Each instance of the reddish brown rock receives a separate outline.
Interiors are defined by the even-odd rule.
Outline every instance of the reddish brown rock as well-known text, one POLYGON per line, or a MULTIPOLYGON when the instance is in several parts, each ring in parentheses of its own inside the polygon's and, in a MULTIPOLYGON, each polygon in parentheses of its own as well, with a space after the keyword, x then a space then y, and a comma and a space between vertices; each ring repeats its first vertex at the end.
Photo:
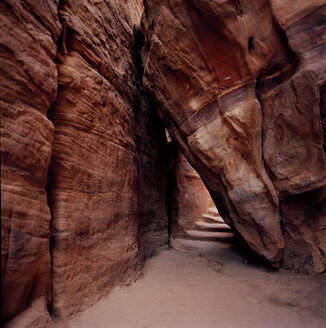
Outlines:
MULTIPOLYGON (((161 113, 170 131, 192 163, 199 171, 213 194, 221 213, 245 239, 250 248, 275 264, 282 258, 283 239, 281 234, 278 201, 274 188, 262 165, 260 136, 261 130, 261 112, 260 105, 255 96, 255 85, 250 83, 273 55, 282 42, 277 32, 269 26, 273 20, 267 2, 261 1, 250 10, 244 5, 240 8, 230 5, 212 7, 208 2, 177 2, 160 2, 160 7, 149 6, 147 18, 143 22, 145 28, 151 31, 146 33, 151 38, 144 50, 144 83, 152 92, 157 101, 162 104, 161 113), (262 36, 261 31, 253 28, 253 17, 264 26, 269 38, 262 36), (232 95, 223 90, 237 85, 232 95), (241 29, 248 34, 238 33, 241 29), (152 30, 146 26, 154 26, 152 30), (223 197, 224 205, 220 204, 223 197)), ((280 52, 279 57, 287 55, 280 52)))
POLYGON ((126 105, 114 87, 82 58, 78 53, 74 52, 61 57, 59 67, 59 90, 57 99, 51 110, 50 117, 55 126, 55 134, 50 175, 50 204, 52 216, 51 226, 53 243, 52 248, 53 310, 56 315, 64 317, 80 309, 108 292, 113 285, 135 271, 134 278, 139 270, 136 224, 137 212, 136 184, 137 172, 134 164, 136 150, 133 138, 133 118, 131 108, 126 105), (117 121, 121 124, 110 124, 117 121))
POLYGON ((213 206, 213 202, 205 186, 197 172, 192 167, 182 153, 178 151, 173 172, 174 176, 174 189, 171 195, 172 206, 170 214, 171 226, 171 234, 173 238, 184 237, 187 230, 193 230, 196 226, 195 221, 202 221, 202 215, 208 212, 208 207, 213 206))
POLYGON ((159 104, 159 113, 172 135, 195 168, 199 171, 209 189, 220 212, 251 250, 275 266, 279 265, 282 260, 284 266, 307 272, 322 272, 325 267, 325 258, 323 249, 324 219, 323 191, 317 191, 325 185, 325 158, 322 148, 323 142, 319 109, 319 94, 325 78, 325 65, 322 56, 324 49, 325 30, 323 26, 324 7, 320 1, 294 2, 289 7, 280 1, 256 1, 254 5, 251 1, 208 1, 202 0, 145 2, 146 13, 142 21, 146 42, 143 51, 144 74, 143 82, 159 104), (307 192, 318 193, 318 198, 305 202, 305 208, 295 202, 296 196, 307 192), (294 244, 303 242, 309 245, 304 255, 301 251, 295 252, 294 244), (309 217, 309 222, 316 221, 314 228, 304 222, 309 217), (294 218, 299 210, 301 219, 299 224, 294 218), (320 208, 315 211, 307 210, 316 205, 320 208), (290 229, 291 224, 297 228, 290 229))
MULTIPOLYGON (((2 322, 10 320, 13 327, 45 327, 49 321, 47 310, 50 306, 53 315, 63 318, 86 307, 120 283, 129 283, 139 276, 142 261, 169 240, 166 208, 171 203, 165 192, 171 190, 167 177, 169 152, 161 123, 154 112, 155 107, 182 151, 203 178, 222 216, 251 250, 275 266, 281 265, 297 271, 322 272, 326 266, 325 146, 325 4, 320 0, 284 2, 280 0, 239 1, 217 0, 145 1, 142 34, 137 28, 143 9, 141 1, 62 1, 57 13, 58 0, 26 1, 1 1, 1 68, 2 234, 2 322), (140 81, 143 80, 152 97, 150 102, 140 81), (143 68, 138 53, 145 37, 142 53, 143 68), (52 152, 50 175, 48 169, 52 152)), ((193 206, 199 201, 186 191, 203 190, 196 175, 196 181, 185 161, 177 160, 178 214, 190 221, 196 215, 193 206)))
POLYGON ((50 204, 52 216, 51 226, 52 232, 52 312, 61 319, 83 309, 107 293, 117 284, 128 284, 140 276, 141 261, 150 255, 158 247, 166 244, 168 239, 165 196, 164 154, 158 155, 164 143, 164 130, 157 118, 150 114, 151 108, 137 80, 139 72, 136 66, 137 55, 134 43, 134 25, 139 22, 142 6, 137 1, 129 3, 129 7, 118 3, 109 4, 101 1, 65 1, 59 9, 59 15, 63 25, 63 34, 57 59, 59 75, 58 82, 59 86, 58 95, 50 113, 55 129, 53 152, 49 181, 50 204))
POLYGON ((49 250, 50 226, 50 216, 45 189, 52 148, 53 126, 46 116, 51 103, 56 98, 57 84, 57 68, 53 61, 56 53, 56 43, 61 30, 57 16, 57 1, 46 0, 36 1, 13 1, 7 0, 0 3, 1 21, 1 30, 0 43, 1 47, 0 82, 1 106, 1 247, 1 289, 2 299, 1 320, 6 321, 23 311, 31 304, 35 304, 39 310, 45 312, 50 299, 50 255, 49 250))
POLYGON ((6 1, 1 4, 3 29, 1 36, 1 66, 2 128, 2 268, 3 322, 16 316, 10 324, 14 327, 46 326, 49 318, 47 308, 56 316, 63 318, 84 308, 98 299, 119 283, 128 284, 140 275, 141 261, 168 242, 167 218, 165 205, 166 183, 165 135, 163 127, 142 89, 139 76, 141 69, 134 38, 135 26, 139 21, 143 9, 140 1, 133 1, 126 4, 97 1, 67 1, 60 3, 59 14, 62 30, 58 19, 56 2, 42 1, 37 3, 6 1), (50 120, 44 115, 55 99, 48 116, 50 120), (21 313, 32 301, 32 306, 28 311, 21 313), (51 170, 47 174, 52 150, 51 170), (49 294, 52 284, 52 300, 49 294))
POLYGON ((168 195, 167 191, 168 185, 168 151, 166 142, 165 131, 162 123, 159 119, 152 104, 148 100, 143 92, 143 88, 140 84, 139 89, 138 105, 135 109, 136 140, 137 154, 137 167, 138 171, 137 180, 137 191, 138 213, 137 217, 138 223, 138 243, 140 255, 143 261, 155 253, 160 247, 168 245, 168 222, 167 209, 168 195))
POLYGON ((280 201, 280 208, 286 245, 283 266, 297 270, 307 272, 322 272, 325 268, 326 260, 324 255, 326 250, 324 242, 326 234, 325 195, 326 174, 325 159, 323 148, 324 141, 321 127, 320 100, 319 87, 316 74, 310 70, 305 70, 294 74, 289 80, 287 71, 273 79, 261 81, 260 93, 264 119, 263 130, 263 145, 265 166, 276 188, 280 201))
POLYGON ((298 271, 311 272, 322 272, 326 265, 325 251, 326 229, 326 200, 325 196, 326 174, 325 158, 322 147, 325 143, 325 116, 324 97, 326 70, 324 58, 325 41, 326 37, 324 24, 326 12, 326 7, 322 1, 294 2, 287 8, 279 1, 271 1, 273 11, 278 22, 284 29, 291 48, 295 51, 297 58, 296 62, 277 76, 262 82, 259 90, 263 107, 264 123, 264 157, 267 169, 279 194, 286 247, 283 262, 284 266, 298 271))

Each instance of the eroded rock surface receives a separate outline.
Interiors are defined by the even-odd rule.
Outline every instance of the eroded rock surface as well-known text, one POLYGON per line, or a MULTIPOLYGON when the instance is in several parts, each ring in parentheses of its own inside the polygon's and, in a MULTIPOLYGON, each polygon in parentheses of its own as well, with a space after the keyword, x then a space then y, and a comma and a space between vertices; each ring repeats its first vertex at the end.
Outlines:
POLYGON ((127 3, 95 1, 60 1, 36 1, 5 1, 1 3, 1 90, 2 112, 1 122, 2 178, 2 275, 2 322, 17 316, 9 325, 15 327, 46 326, 50 313, 61 319, 86 307, 107 293, 117 284, 128 284, 140 276, 142 261, 168 241, 167 215, 165 206, 166 184, 165 134, 163 126, 143 91, 141 81, 141 67, 134 34, 143 9, 141 1, 131 1, 127 3), (39 318, 41 309, 48 317, 39 318), (32 303, 36 305, 23 312, 32 303))
MULTIPOLYGON (((140 275, 142 262, 168 241, 167 208, 169 204, 168 189, 169 153, 162 124, 154 112, 154 107, 182 151, 208 187, 221 215, 250 249, 271 264, 305 272, 322 272, 326 267, 325 140, 325 1, 240 0, 146 1, 142 27, 138 27, 143 10, 142 2, 50 0, 30 1, 3 0, 0 5, 1 18, 0 57, 1 126, 2 296, 2 322, 13 319, 12 327, 45 327, 49 321, 49 313, 62 319, 90 305, 116 285, 130 283, 140 275)), ((196 187, 183 185, 180 179, 180 192, 184 194, 191 188, 191 198, 196 196, 196 187)), ((189 214, 190 207, 184 207, 185 216, 189 214)), ((179 160, 180 168, 186 162, 179 160)))
POLYGON ((290 6, 281 1, 244 1, 167 0, 163 1, 145 1, 145 13, 142 24, 146 40, 143 50, 144 83, 159 105, 159 113, 171 134, 208 186, 220 213, 252 251, 275 266, 283 265, 304 272, 322 272, 325 268, 325 195, 324 191, 326 170, 320 107, 323 115, 323 106, 320 100, 320 90, 324 90, 325 66, 323 55, 325 48, 325 7, 322 1, 293 2, 290 6), (304 245, 304 251, 295 250, 297 244, 304 245), (300 201, 301 197, 305 199, 304 205, 300 201))
POLYGON ((45 190, 48 168, 50 162, 53 137, 53 125, 46 116, 51 103, 55 99, 57 90, 57 68, 54 62, 56 51, 56 42, 62 29, 57 16, 57 1, 14 1, 8 0, 0 2, 1 22, 0 42, 1 46, 0 68, 1 120, 1 295, 2 299, 1 320, 6 321, 23 311, 32 303, 37 303, 37 307, 45 311, 50 299, 51 274, 49 245, 50 235, 50 214, 45 190))
POLYGON ((171 210, 170 214, 171 226, 171 236, 175 238, 185 237, 186 230, 193 230, 196 226, 195 221, 202 221, 202 215, 208 212, 209 206, 214 206, 208 191, 197 172, 192 167, 182 153, 179 150, 175 160, 173 173, 174 177, 173 191, 171 193, 171 210))
POLYGON ((52 251, 53 313, 63 318, 84 308, 106 294, 115 284, 131 282, 140 276, 141 260, 153 249, 167 242, 167 218, 165 208, 165 186, 158 178, 164 181, 164 170, 160 172, 160 165, 164 166, 164 159, 158 157, 160 146, 164 141, 164 128, 150 117, 150 107, 141 91, 137 81, 136 52, 134 48, 134 25, 138 23, 142 10, 141 2, 133 1, 126 5, 96 1, 66 1, 59 7, 59 16, 64 28, 57 60, 59 75, 58 95, 50 113, 55 129, 52 161, 49 177, 49 193, 52 216, 51 224, 53 243, 52 251), (148 129, 152 121, 156 134, 153 138, 148 129), (138 221, 139 215, 143 215, 142 221, 138 221))

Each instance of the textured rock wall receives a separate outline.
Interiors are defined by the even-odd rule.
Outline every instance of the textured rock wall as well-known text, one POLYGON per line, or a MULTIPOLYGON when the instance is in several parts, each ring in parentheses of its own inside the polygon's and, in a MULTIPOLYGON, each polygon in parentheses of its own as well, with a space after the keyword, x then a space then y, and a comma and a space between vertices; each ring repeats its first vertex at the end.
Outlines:
POLYGON ((140 275, 141 261, 153 253, 157 247, 167 244, 168 238, 166 209, 165 205, 166 185, 165 133, 162 125, 142 89, 140 60, 134 35, 143 9, 140 1, 130 1, 126 4, 112 1, 43 1, 5 1, 1 3, 1 105, 2 196, 2 321, 15 317, 10 325, 14 327, 46 326, 49 319, 47 306, 52 315, 63 319, 93 303, 118 283, 128 284, 140 275), (34 309, 23 312, 33 302, 37 305, 34 309), (46 315, 40 319, 40 310, 46 315))
POLYGON ((1 20, 0 37, 0 73, 1 117, 1 294, 2 300, 1 319, 5 322, 27 308, 30 304, 35 303, 38 309, 45 312, 50 296, 51 277, 49 243, 50 235, 50 215, 45 188, 51 155, 53 136, 53 125, 46 116, 51 103, 55 99, 57 91, 57 69, 53 60, 56 54, 56 43, 61 31, 61 27, 57 15, 57 1, 25 1, 5 0, 0 3, 1 20))
POLYGON ((49 116, 55 127, 53 153, 49 177, 49 200, 52 216, 51 226, 53 246, 51 251, 53 288, 52 312, 62 318, 82 309, 109 291, 114 284, 126 277, 136 278, 140 268, 137 239, 137 188, 136 148, 134 134, 135 129, 132 106, 134 88, 133 81, 133 65, 130 52, 118 45, 122 42, 127 49, 132 47, 132 22, 126 20, 127 10, 122 12, 121 20, 115 17, 120 5, 109 7, 105 2, 81 1, 66 1, 59 7, 59 16, 63 26, 63 32, 57 60, 59 73, 57 98, 51 109, 49 116))
POLYGON ((155 106, 175 140, 207 185, 221 214, 251 250, 275 266, 279 265, 305 272, 322 272, 326 267, 325 158, 325 60, 325 6, 322 0, 297 1, 201 0, 147 1, 141 31, 136 28, 143 10, 141 1, 60 1, 55 0, 25 1, 4 0, 0 3, 1 21, 0 50, 1 140, 2 192, 1 203, 2 321, 10 320, 30 307, 35 310, 14 319, 13 326, 46 326, 49 319, 47 310, 62 318, 82 309, 109 291, 115 284, 132 282, 140 274, 141 262, 168 241, 166 189, 169 151, 165 143, 164 129, 153 111, 155 106), (148 101, 141 79, 154 99, 148 101), (138 51, 143 44, 141 67, 138 51))
POLYGON ((168 235, 167 194, 168 158, 169 154, 167 146, 164 128, 155 111, 152 104, 144 94, 141 86, 139 86, 139 107, 136 106, 135 116, 136 132, 137 158, 138 175, 137 180, 138 220, 138 239, 139 251, 142 261, 155 253, 157 249, 168 244, 168 235))
POLYGON ((50 117, 55 127, 52 162, 49 177, 49 192, 52 217, 51 223, 53 244, 52 251, 52 268, 53 290, 52 310, 54 314, 63 318, 86 307, 108 292, 117 283, 129 283, 140 275, 141 259, 145 259, 149 250, 167 243, 167 219, 165 207, 164 154, 159 156, 160 146, 164 147, 164 129, 151 112, 151 108, 138 82, 137 53, 134 43, 134 25, 139 23, 142 7, 139 1, 130 1, 128 5, 117 2, 89 1, 65 1, 59 8, 59 17, 64 27, 57 59, 59 75, 58 96, 50 112, 50 117))
POLYGON ((171 196, 171 201, 172 203, 170 216, 171 224, 171 234, 173 238, 185 237, 185 230, 193 230, 195 227, 195 222, 202 220, 202 215, 208 212, 208 207, 214 206, 213 202, 209 193, 197 172, 192 167, 182 153, 178 151, 175 161, 174 169, 173 173, 174 177, 174 187, 171 196))
POLYGON ((326 172, 322 123, 324 119, 325 62, 323 56, 325 49, 325 7, 322 1, 295 1, 291 3, 271 0, 247 1, 166 0, 162 1, 145 1, 145 14, 141 22, 146 39, 142 55, 144 67, 144 84, 160 106, 158 110, 170 133, 207 185, 222 216, 233 228, 250 250, 274 266, 280 265, 304 272, 322 272, 325 268, 325 177, 326 172))

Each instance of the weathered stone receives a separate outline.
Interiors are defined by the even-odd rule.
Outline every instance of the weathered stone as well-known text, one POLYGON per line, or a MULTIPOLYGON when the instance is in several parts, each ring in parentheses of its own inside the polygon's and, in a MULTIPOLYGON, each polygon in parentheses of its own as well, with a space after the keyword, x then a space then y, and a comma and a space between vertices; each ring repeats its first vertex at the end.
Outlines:
POLYGON ((40 311, 45 311, 50 299, 50 255, 49 248, 50 228, 50 216, 45 189, 52 148, 53 126, 46 116, 51 103, 55 99, 57 90, 57 68, 53 61, 56 53, 56 45, 61 29, 57 16, 57 2, 52 0, 26 1, 5 0, 0 3, 1 20, 0 55, 1 134, 1 291, 2 299, 1 320, 6 321, 23 311, 33 302, 40 311))
POLYGON ((114 87, 78 54, 74 52, 61 57, 59 65, 59 92, 50 114, 55 127, 55 134, 50 174, 49 194, 52 217, 51 226, 53 243, 52 248, 53 310, 56 315, 64 317, 80 309, 108 292, 114 284, 135 272, 135 278, 139 269, 137 238, 137 208, 136 185, 137 172, 135 164, 136 149, 133 136, 134 125, 132 109, 122 99, 114 87))
POLYGON ((263 83, 261 99, 263 107, 264 124, 263 125, 263 143, 265 166, 281 198, 284 195, 293 194, 293 195, 316 189, 325 185, 326 181, 326 174, 325 159, 322 146, 323 140, 321 125, 319 103, 320 103, 319 90, 315 75, 312 71, 304 71, 303 73, 299 73, 290 79, 273 87, 269 90, 268 85, 270 82, 263 83))
POLYGON ((164 126, 157 116, 153 106, 143 92, 143 87, 139 85, 139 95, 138 102, 139 106, 136 106, 135 113, 136 134, 137 162, 138 173, 137 178, 137 190, 138 212, 137 218, 138 222, 138 243, 140 255, 143 261, 155 253, 160 247, 168 245, 168 240, 167 191, 168 184, 167 180, 168 172, 168 151, 166 141, 164 126))
POLYGON ((81 310, 107 293, 115 284, 128 283, 140 276, 141 260, 151 254, 154 249, 167 243, 168 239, 165 200, 164 154, 158 155, 165 139, 164 130, 154 115, 145 95, 141 93, 141 86, 138 82, 139 68, 135 67, 137 56, 134 46, 134 25, 139 22, 142 6, 137 1, 129 3, 129 7, 116 3, 109 5, 105 2, 79 1, 66 1, 60 6, 59 15, 64 27, 60 52, 57 56, 59 75, 59 92, 50 114, 55 127, 55 134, 49 184, 50 204, 52 215, 52 245, 53 313, 62 318, 81 310))
POLYGON ((174 174, 174 185, 171 197, 171 210, 170 214, 171 226, 171 234, 173 238, 177 238, 184 237, 187 230, 193 230, 196 226, 195 222, 202 220, 202 215, 208 212, 208 208, 214 205, 209 193, 197 172, 193 169, 183 154, 179 150, 175 162, 174 169, 172 174, 174 174))
POLYGON ((84 308, 98 299, 119 283, 128 284, 140 275, 141 261, 168 242, 167 219, 165 204, 166 184, 165 133, 162 125, 143 91, 140 81, 141 67, 135 46, 134 33, 143 9, 141 1, 132 1, 127 4, 97 1, 66 1, 60 3, 59 12, 62 34, 57 12, 57 2, 41 1, 37 4, 19 1, 6 1, 1 4, 2 23, 1 40, 1 71, 2 131, 2 295, 5 300, 2 304, 3 321, 16 317, 8 326, 44 327, 49 319, 47 306, 53 314, 63 318, 84 308), (26 314, 20 312, 33 302, 26 314), (53 101, 52 108, 46 118, 47 111, 53 101), (50 240, 50 216, 51 220, 51 245, 50 240), (52 149, 52 161, 48 172, 52 149), (50 290, 52 284, 52 306, 50 290), (41 310, 46 314, 41 318, 41 310), (36 314, 40 319, 34 320, 36 314))
MULTIPOLYGON (((229 1, 173 1, 145 2, 146 13, 141 21, 147 40, 143 49, 144 75, 143 80, 150 93, 160 103, 159 112, 169 131, 195 168, 200 172, 221 214, 251 250, 275 266, 281 265, 284 246, 286 254, 291 253, 290 240, 296 241, 301 230, 310 231, 313 236, 308 240, 312 250, 307 252, 313 259, 308 264, 300 265, 300 253, 295 266, 297 270, 322 272, 325 267, 323 251, 318 251, 325 219, 315 212, 311 214, 318 224, 318 229, 309 230, 308 226, 299 225, 296 233, 285 234, 280 225, 289 225, 294 219, 288 208, 285 197, 315 190, 325 185, 325 158, 322 149, 323 142, 319 109, 319 88, 323 85, 325 77, 325 66, 323 58, 325 32, 323 21, 325 6, 319 1, 310 1, 300 4, 296 2, 289 6, 280 1, 229 1), (288 156, 296 157, 294 163, 288 156), (282 154, 287 154, 281 162, 282 154)), ((322 196, 306 206, 312 206, 317 202, 322 208, 322 196)), ((284 266, 293 266, 288 260, 287 254, 283 262, 284 266)), ((302 237, 307 243, 308 237, 302 237)))
POLYGON ((310 272, 322 272, 326 265, 324 240, 326 232, 325 199, 326 169, 323 148, 324 141, 321 126, 319 89, 315 73, 311 71, 305 71, 296 74, 282 83, 281 76, 277 77, 277 85, 274 80, 262 81, 260 89, 264 120, 263 129, 263 151, 265 166, 272 180, 280 199, 280 208, 286 244, 283 265, 299 271, 310 272))
POLYGON ((248 248, 272 265, 310 273, 325 271, 326 237, 325 96, 325 1, 237 0, 176 0, 146 1, 141 30, 138 26, 144 8, 140 0, 126 2, 90 0, 59 0, 23 1, 4 0, 0 3, 1 21, 0 51, 2 206, 2 323, 10 320, 9 327, 43 327, 49 324, 49 307, 54 315, 64 318, 86 307, 120 283, 129 283, 139 276, 142 261, 168 242, 167 209, 185 218, 175 231, 192 228, 188 224, 200 210, 198 194, 203 192, 203 185, 180 156, 176 162, 177 176, 176 198, 171 200, 171 179, 167 177, 175 152, 166 143, 163 126, 154 112, 155 107, 178 146, 201 176, 222 216, 248 248))

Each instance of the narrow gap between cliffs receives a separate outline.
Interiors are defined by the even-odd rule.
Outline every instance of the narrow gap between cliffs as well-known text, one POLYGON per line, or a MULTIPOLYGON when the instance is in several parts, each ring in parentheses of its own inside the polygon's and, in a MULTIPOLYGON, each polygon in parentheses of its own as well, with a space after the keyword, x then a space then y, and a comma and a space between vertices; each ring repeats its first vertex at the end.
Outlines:
MULTIPOLYGON (((53 278, 53 264, 52 247, 54 243, 54 230, 52 217, 53 213, 52 203, 51 198, 51 191, 53 179, 51 172, 52 170, 53 156, 53 152, 54 140, 53 138, 52 148, 52 152, 48 170, 47 183, 45 188, 48 206, 49 206, 51 218, 50 225, 50 230, 49 249, 51 266, 50 279, 51 284, 50 293, 50 300, 48 308, 48 311, 51 317, 56 318, 56 312, 53 307, 53 278)), ((60 15, 59 12, 63 5, 64 0, 59 0, 58 7, 58 19, 62 28, 61 33, 57 41, 57 52, 54 61, 57 67, 58 72, 57 83, 57 90, 56 99, 54 99, 47 113, 47 118, 53 123, 52 117, 51 116, 53 108, 53 105, 57 99, 59 91, 59 86, 58 79, 59 81, 58 59, 62 53, 67 53, 66 42, 69 37, 69 31, 67 32, 66 24, 60 15)), ((53 135, 55 135, 54 132, 53 130, 53 135)))

